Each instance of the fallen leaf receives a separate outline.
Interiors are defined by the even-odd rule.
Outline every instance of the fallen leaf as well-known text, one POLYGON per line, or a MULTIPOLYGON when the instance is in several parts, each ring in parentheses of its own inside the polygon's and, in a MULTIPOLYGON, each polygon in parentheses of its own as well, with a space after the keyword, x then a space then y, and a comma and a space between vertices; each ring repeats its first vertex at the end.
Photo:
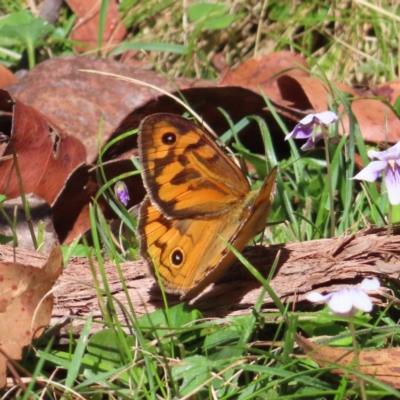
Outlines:
MULTIPOLYGON (((186 110, 172 98, 153 89, 110 77, 82 72, 80 69, 93 69, 106 72, 111 72, 141 80, 154 85, 168 92, 176 92, 177 86, 188 104, 192 106, 217 133, 221 134, 230 128, 229 122, 222 115, 218 108, 222 108, 231 116, 234 123, 249 115, 256 115, 266 119, 272 132, 279 132, 276 122, 268 112, 264 110, 265 102, 261 95, 250 90, 235 86, 215 87, 213 82, 188 79, 174 79, 175 87, 158 73, 131 68, 115 61, 75 57, 50 60, 38 65, 16 84, 8 88, 18 99, 36 108, 67 133, 78 137, 88 150, 88 165, 77 169, 73 174, 69 169, 68 176, 64 175, 56 182, 65 186, 53 205, 55 229, 61 242, 67 243, 88 229, 88 207, 99 188, 94 175, 90 175, 88 171, 97 159, 99 122, 102 116, 102 144, 107 143, 121 133, 137 128, 141 120, 146 116, 160 111, 181 114, 186 110)), ((137 152, 137 135, 133 135, 114 144, 103 157, 104 162, 128 158, 137 152)), ((243 144, 251 150, 257 151, 264 145, 257 122, 252 121, 239 133, 243 144)), ((137 203, 143 198, 144 190, 139 177, 135 189, 137 203)), ((283 135, 276 135, 277 146, 281 149, 288 148, 287 143, 283 142, 283 135)), ((104 204, 106 216, 115 216, 107 212, 108 208, 104 204)), ((132 163, 127 164, 132 169, 132 163)))
MULTIPOLYGON (((98 155, 98 137, 100 120, 102 119, 101 135, 103 144, 108 141, 110 135, 132 111, 161 95, 157 90, 102 75, 84 72, 80 71, 88 69, 117 74, 146 82, 169 92, 181 89, 214 85, 210 81, 179 78, 173 80, 174 86, 168 82, 166 78, 156 72, 137 69, 112 60, 70 56, 51 59, 39 64, 16 83, 8 88, 12 96, 39 111, 68 135, 73 135, 80 139, 86 148, 88 164, 95 163, 98 155)), ((138 115, 140 121, 146 115, 138 115)))
MULTIPOLYGON (((288 80, 284 78, 309 78, 308 72, 309 67, 306 61, 299 55, 295 53, 287 51, 280 51, 280 52, 269 54, 265 56, 249 60, 245 62, 233 71, 225 72, 219 82, 220 85, 235 85, 250 89, 257 93, 262 93, 272 101, 281 106, 288 107, 299 108, 299 110, 308 110, 310 106, 304 94, 291 79, 288 80)), ((287 115, 291 118, 291 113, 287 115)))
POLYGON ((400 95, 400 80, 395 80, 397 81, 383 83, 383 84, 374 85, 370 87, 367 87, 367 90, 370 90, 372 95, 379 96, 380 96, 386 99, 392 104, 394 104, 396 100, 400 95))
MULTIPOLYGON (((89 46, 74 46, 74 51, 85 52, 94 48, 97 48, 98 44, 100 17, 100 11, 101 3, 97 0, 88 0, 84 1, 78 0, 66 0, 67 3, 77 17, 77 20, 70 36, 72 40, 83 43, 89 46)), ((118 6, 115 0, 108 0, 107 14, 104 26, 102 54, 106 54, 112 50, 116 44, 118 44, 123 40, 127 33, 119 14, 118 6)))
MULTIPOLYGON (((0 262, 0 347, 9 358, 17 360, 21 358, 23 347, 31 343, 32 339, 39 337, 50 322, 53 305, 53 294, 47 295, 62 272, 62 254, 59 246, 53 248, 45 265, 41 268, 12 262, 0 262)), ((6 384, 6 357, 0 353, 0 388, 6 384)))
MULTIPOLYGON (((368 142, 377 143, 397 143, 400 139, 400 121, 396 114, 384 103, 382 101, 375 99, 355 99, 352 103, 352 110, 358 122, 363 139, 368 142)), ((344 120, 345 122, 348 118, 347 114, 344 120)), ((344 122, 345 126, 349 125, 344 122)))
MULTIPOLYGON (((196 111, 213 130, 219 135, 230 129, 229 122, 220 114, 219 107, 232 117, 232 121, 235 123, 250 115, 262 116, 267 122, 271 132, 279 132, 276 122, 269 112, 264 110, 265 102, 261 96, 248 89, 234 86, 226 87, 200 87, 181 89, 180 93, 185 99, 188 104, 193 106, 196 111)), ((136 129, 145 116, 160 112, 166 112, 181 115, 185 112, 184 108, 168 95, 161 95, 147 101, 140 107, 135 108, 116 128, 109 137, 110 141, 126 131, 136 129)), ((125 153, 131 154, 137 147, 137 135, 131 135, 125 139, 118 141, 104 154, 103 159, 105 161, 126 156, 125 153)), ((240 140, 249 150, 258 151, 263 147, 263 143, 259 128, 256 122, 252 121, 249 125, 240 131, 240 140)), ((284 140, 284 134, 273 135, 279 149, 288 148, 287 144, 284 140)))
POLYGON ((255 89, 259 86, 269 85, 270 81, 278 78, 283 73, 292 76, 310 76, 307 71, 309 67, 305 59, 301 56, 295 53, 288 51, 281 51, 269 54, 265 56, 248 60, 234 70, 226 70, 219 80, 219 85, 232 85, 243 86, 255 89))
MULTIPOLYGON (((286 105, 291 103, 291 107, 306 111, 311 110, 317 113, 325 111, 328 109, 328 101, 329 97, 337 97, 324 82, 316 78, 308 76, 290 76, 286 74, 278 78, 278 84, 279 90, 282 96, 282 100, 286 105)), ((334 83, 335 87, 340 91, 355 94, 354 90, 350 86, 334 83)), ((280 103, 279 99, 274 100, 280 103)))
POLYGON ((79 140, 62 132, 35 109, 16 100, 6 91, 0 89, 0 109, 8 118, 1 121, 0 130, 10 137, 8 145, 4 148, 0 157, 9 157, 0 161, 0 193, 4 194, 10 199, 20 196, 20 192, 13 157, 13 145, 18 156, 18 163, 22 178, 24 193, 34 193, 42 198, 51 206, 54 202, 70 172, 85 160, 86 152, 79 140))
POLYGON ((17 79, 13 73, 4 66, 1 63, 0 65, 0 88, 3 88, 7 86, 12 84, 17 81, 17 79))
MULTIPOLYGON (((351 108, 359 124, 361 133, 365 141, 375 143, 384 142, 395 143, 400 140, 400 121, 394 112, 381 100, 375 97, 379 96, 385 98, 393 105, 396 99, 400 94, 400 83, 396 81, 370 87, 351 86, 336 82, 325 82, 312 76, 307 72, 308 67, 304 59, 294 53, 283 51, 247 61, 233 71, 224 72, 219 82, 220 85, 236 85, 250 89, 257 93, 263 92, 276 106, 279 113, 297 122, 307 114, 321 112, 328 109, 328 99, 337 96, 330 86, 334 87, 347 96, 350 95, 351 108)), ((349 119, 347 115, 343 113, 344 108, 341 104, 338 110, 339 114, 344 114, 339 126, 339 134, 349 133, 349 119)))
MULTIPOLYGON (((365 88, 362 91, 341 83, 330 83, 335 87, 342 92, 352 96, 351 107, 358 123, 364 140, 369 142, 376 143, 383 142, 396 143, 400 138, 400 123, 399 119, 395 114, 385 103, 374 97, 378 96, 385 97, 393 104, 397 97, 394 90, 389 90, 388 85, 384 86, 374 86, 375 93, 365 88)), ((329 87, 320 80, 316 78, 295 76, 289 77, 286 75, 278 80, 281 88, 281 93, 287 93, 287 96, 283 96, 282 104, 286 105, 291 102, 291 108, 307 110, 309 104, 313 111, 318 113, 328 109, 328 97, 338 97, 329 87), (284 87, 290 87, 291 91, 286 91, 284 87), (282 82, 286 82, 283 87, 282 82)), ((338 114, 343 115, 339 128, 340 134, 349 133, 349 119, 347 114, 345 114, 343 105, 339 105, 338 114)), ((397 84, 393 86, 398 91, 399 84, 397 84)), ((279 102, 279 98, 274 100, 279 102)))
MULTIPOLYGON (((100 188, 96 178, 97 167, 89 166, 85 165, 78 168, 73 172, 66 182, 63 190, 53 207, 53 224, 57 235, 61 243, 67 244, 71 243, 74 238, 84 233, 90 228, 89 207, 100 188)), ((130 197, 127 208, 139 203, 144 198, 145 192, 139 173, 123 180, 128 189, 130 197)), ((129 160, 113 160, 103 164, 104 172, 108 181, 124 173, 128 173, 134 170, 133 163, 129 160)), ((110 220, 116 216, 108 203, 103 196, 99 196, 97 202, 105 217, 110 220)))
MULTIPOLYGON (((395 388, 400 390, 400 348, 387 348, 389 349, 369 350, 363 350, 359 353, 360 373, 370 376, 395 388)), ((330 367, 334 364, 352 368, 356 368, 354 362, 354 352, 347 349, 343 349, 339 348, 316 344, 299 335, 296 335, 296 342, 310 358, 316 362, 322 367, 330 367)), ((348 372, 338 368, 332 367, 331 373, 342 376, 348 372)), ((359 379, 354 375, 347 376, 351 379, 359 379)))

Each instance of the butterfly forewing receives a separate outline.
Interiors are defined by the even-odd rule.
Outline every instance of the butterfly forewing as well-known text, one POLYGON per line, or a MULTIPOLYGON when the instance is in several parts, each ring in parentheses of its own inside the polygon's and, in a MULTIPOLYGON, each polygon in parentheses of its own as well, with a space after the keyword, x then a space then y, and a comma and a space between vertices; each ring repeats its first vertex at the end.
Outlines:
POLYGON ((240 170, 215 143, 208 133, 184 118, 171 114, 155 114, 143 119, 139 129, 139 153, 143 170, 142 173, 147 190, 154 205, 168 218, 200 218, 218 215, 229 212, 239 202, 245 197, 250 190, 249 184, 240 170))

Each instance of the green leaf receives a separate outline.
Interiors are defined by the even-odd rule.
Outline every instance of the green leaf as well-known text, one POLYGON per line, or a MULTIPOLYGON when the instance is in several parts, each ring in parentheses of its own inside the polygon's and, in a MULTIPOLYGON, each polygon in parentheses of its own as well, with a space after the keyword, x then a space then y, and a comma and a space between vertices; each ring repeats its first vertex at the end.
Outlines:
POLYGON ((230 14, 230 6, 223 4, 219 4, 204 2, 199 2, 190 6, 188 10, 188 17, 190 21, 195 23, 203 28, 211 30, 218 30, 227 28, 236 18, 236 14, 230 14))
MULTIPOLYGON (((87 347, 88 355, 85 357, 95 360, 98 364, 100 361, 104 364, 108 364, 112 367, 118 367, 123 365, 123 360, 121 356, 121 352, 124 351, 124 347, 117 343, 116 337, 116 333, 109 329, 105 329, 99 332, 98 332, 92 336, 87 347)), ((132 336, 126 336, 126 340, 129 346, 135 347, 136 339, 132 336)))
MULTIPOLYGON (((159 309, 152 313, 144 315, 138 321, 141 328, 146 329, 153 329, 157 327, 168 327, 168 321, 170 321, 171 325, 169 328, 178 328, 202 318, 201 313, 191 307, 186 303, 181 303, 173 307, 172 307, 167 311, 163 309, 159 309), (169 314, 169 318, 167 320, 166 312, 170 313, 169 314)), ((162 332, 165 333, 165 328, 162 332)))
POLYGON ((238 342, 240 337, 240 333, 238 332, 237 327, 233 325, 227 328, 218 330, 214 333, 207 336, 204 342, 204 349, 207 355, 209 360, 220 360, 227 359, 235 357, 239 357, 243 350, 234 347, 238 342))
POLYGON ((64 256, 68 255, 68 257, 74 256, 77 257, 87 257, 88 252, 87 250, 87 246, 80 244, 76 244, 73 246, 72 244, 67 246, 65 245, 61 246, 61 248, 63 255, 64 256))
POLYGON ((38 40, 39 40, 44 36, 54 30, 54 26, 43 19, 34 17, 26 11, 22 11, 20 12, 14 13, 0 21, 0 37, 4 37, 13 38, 20 41, 25 46, 27 50, 29 65, 31 69, 35 66, 35 46, 38 40))
POLYGON ((251 152, 244 148, 235 144, 231 145, 240 155, 240 156, 251 164, 252 164, 256 171, 260 180, 265 178, 267 174, 267 170, 265 157, 260 156, 251 152))
POLYGON ((226 5, 214 3, 204 2, 199 2, 191 5, 188 10, 188 16, 189 20, 193 22, 197 22, 209 18, 215 17, 219 17, 228 13, 230 8, 226 5))
POLYGON ((14 239, 13 238, 12 236, 8 236, 1 234, 0 235, 0 244, 5 244, 10 242, 14 239))
POLYGON ((211 376, 211 370, 214 365, 214 363, 205 357, 196 355, 192 357, 188 357, 182 361, 179 365, 172 368, 172 374, 175 380, 183 379, 180 389, 180 396, 185 395, 203 386, 205 381, 207 381, 211 376))
POLYGON ((214 30, 220 30, 225 29, 231 25, 234 20, 235 20, 236 16, 232 14, 216 18, 212 18, 206 21, 205 22, 204 27, 205 29, 214 30))
POLYGON ((392 222, 395 223, 400 222, 400 205, 393 205, 392 208, 392 222))
POLYGON ((40 38, 54 30, 54 26, 41 18, 36 18, 27 12, 25 10, 17 13, 12 14, 0 21, 0 34, 10 37, 19 39, 20 40, 27 45, 36 43, 40 38))
POLYGON ((400 117, 400 96, 398 96, 395 101, 393 107, 393 108, 395 111, 397 116, 400 117))

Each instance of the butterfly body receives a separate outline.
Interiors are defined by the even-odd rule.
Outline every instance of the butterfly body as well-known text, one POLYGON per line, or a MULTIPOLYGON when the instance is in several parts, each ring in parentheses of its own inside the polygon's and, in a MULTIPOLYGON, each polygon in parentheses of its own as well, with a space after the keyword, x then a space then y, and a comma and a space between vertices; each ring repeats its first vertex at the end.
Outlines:
POLYGON ((248 181, 236 164, 222 151, 211 136, 193 123, 181 117, 170 114, 153 114, 143 120, 139 129, 139 151, 142 168, 142 175, 148 194, 141 206, 138 228, 140 239, 140 253, 146 260, 153 275, 156 267, 167 292, 179 294, 186 298, 195 296, 216 279, 225 271, 235 258, 222 239, 241 251, 250 240, 265 227, 272 200, 272 194, 275 182, 276 168, 267 178, 259 190, 251 191, 248 181))

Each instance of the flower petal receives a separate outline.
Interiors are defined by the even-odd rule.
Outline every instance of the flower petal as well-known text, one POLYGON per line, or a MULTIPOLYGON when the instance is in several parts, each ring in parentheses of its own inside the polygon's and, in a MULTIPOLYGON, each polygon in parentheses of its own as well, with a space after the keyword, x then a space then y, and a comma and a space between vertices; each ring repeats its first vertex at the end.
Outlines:
POLYGON ((322 131, 320 131, 315 134, 315 138, 311 135, 308 139, 307 141, 301 148, 302 151, 308 150, 314 147, 316 143, 322 139, 323 138, 323 134, 322 131))
POLYGON ((360 287, 361 289, 366 291, 371 290, 375 290, 379 288, 380 287, 380 283, 378 279, 375 277, 371 279, 366 278, 362 281, 360 287))
POLYGON ((386 169, 385 174, 385 181, 387 189, 390 204, 395 205, 400 204, 400 167, 396 161, 393 165, 389 164, 386 169))
POLYGON ((346 287, 334 293, 333 294, 332 298, 330 300, 327 304, 334 314, 347 314, 352 310, 353 304, 349 291, 346 287))
POLYGON ((350 296, 351 296, 353 307, 358 310, 364 311, 365 312, 369 312, 372 310, 373 306, 372 302, 370 298, 362 289, 356 288, 351 288, 349 291, 350 296))
POLYGON ((330 111, 325 111, 320 113, 314 114, 314 118, 318 120, 320 124, 327 125, 328 125, 338 120, 338 116, 334 113, 330 111))
MULTIPOLYGON (((299 121, 299 122, 292 131, 287 136, 286 134, 285 141, 291 138, 298 139, 307 139, 313 135, 314 137, 313 132, 314 127, 323 125, 326 126, 332 123, 337 121, 338 117, 336 114, 330 111, 324 111, 324 112, 313 114, 309 114, 299 121)), ((307 148, 311 148, 310 144, 306 144, 307 148)), ((315 144, 318 140, 314 140, 315 144)))
POLYGON ((128 189, 124 182, 120 181, 118 181, 115 185, 115 191, 116 195, 122 204, 124 204, 124 206, 127 206, 130 199, 128 189))
POLYGON ((295 127, 292 132, 285 136, 285 140, 287 140, 291 138, 296 139, 304 139, 308 138, 312 135, 313 131, 313 126, 311 125, 304 125, 300 123, 295 126, 295 127))
POLYGON ((372 159, 374 158, 382 161, 386 161, 400 159, 400 142, 397 143, 397 144, 384 151, 380 151, 370 150, 367 153, 368 157, 372 159))
POLYGON ((351 179, 364 180, 370 182, 374 182, 383 170, 384 170, 388 163, 385 161, 372 161, 362 170, 356 175, 351 179))
POLYGON ((309 114, 299 121, 299 125, 309 125, 313 124, 315 118, 317 114, 315 114, 311 113, 313 114, 309 114))
POLYGON ((317 292, 311 292, 306 295, 306 299, 311 302, 326 302, 331 296, 332 298, 332 294, 322 295, 321 293, 317 292))

